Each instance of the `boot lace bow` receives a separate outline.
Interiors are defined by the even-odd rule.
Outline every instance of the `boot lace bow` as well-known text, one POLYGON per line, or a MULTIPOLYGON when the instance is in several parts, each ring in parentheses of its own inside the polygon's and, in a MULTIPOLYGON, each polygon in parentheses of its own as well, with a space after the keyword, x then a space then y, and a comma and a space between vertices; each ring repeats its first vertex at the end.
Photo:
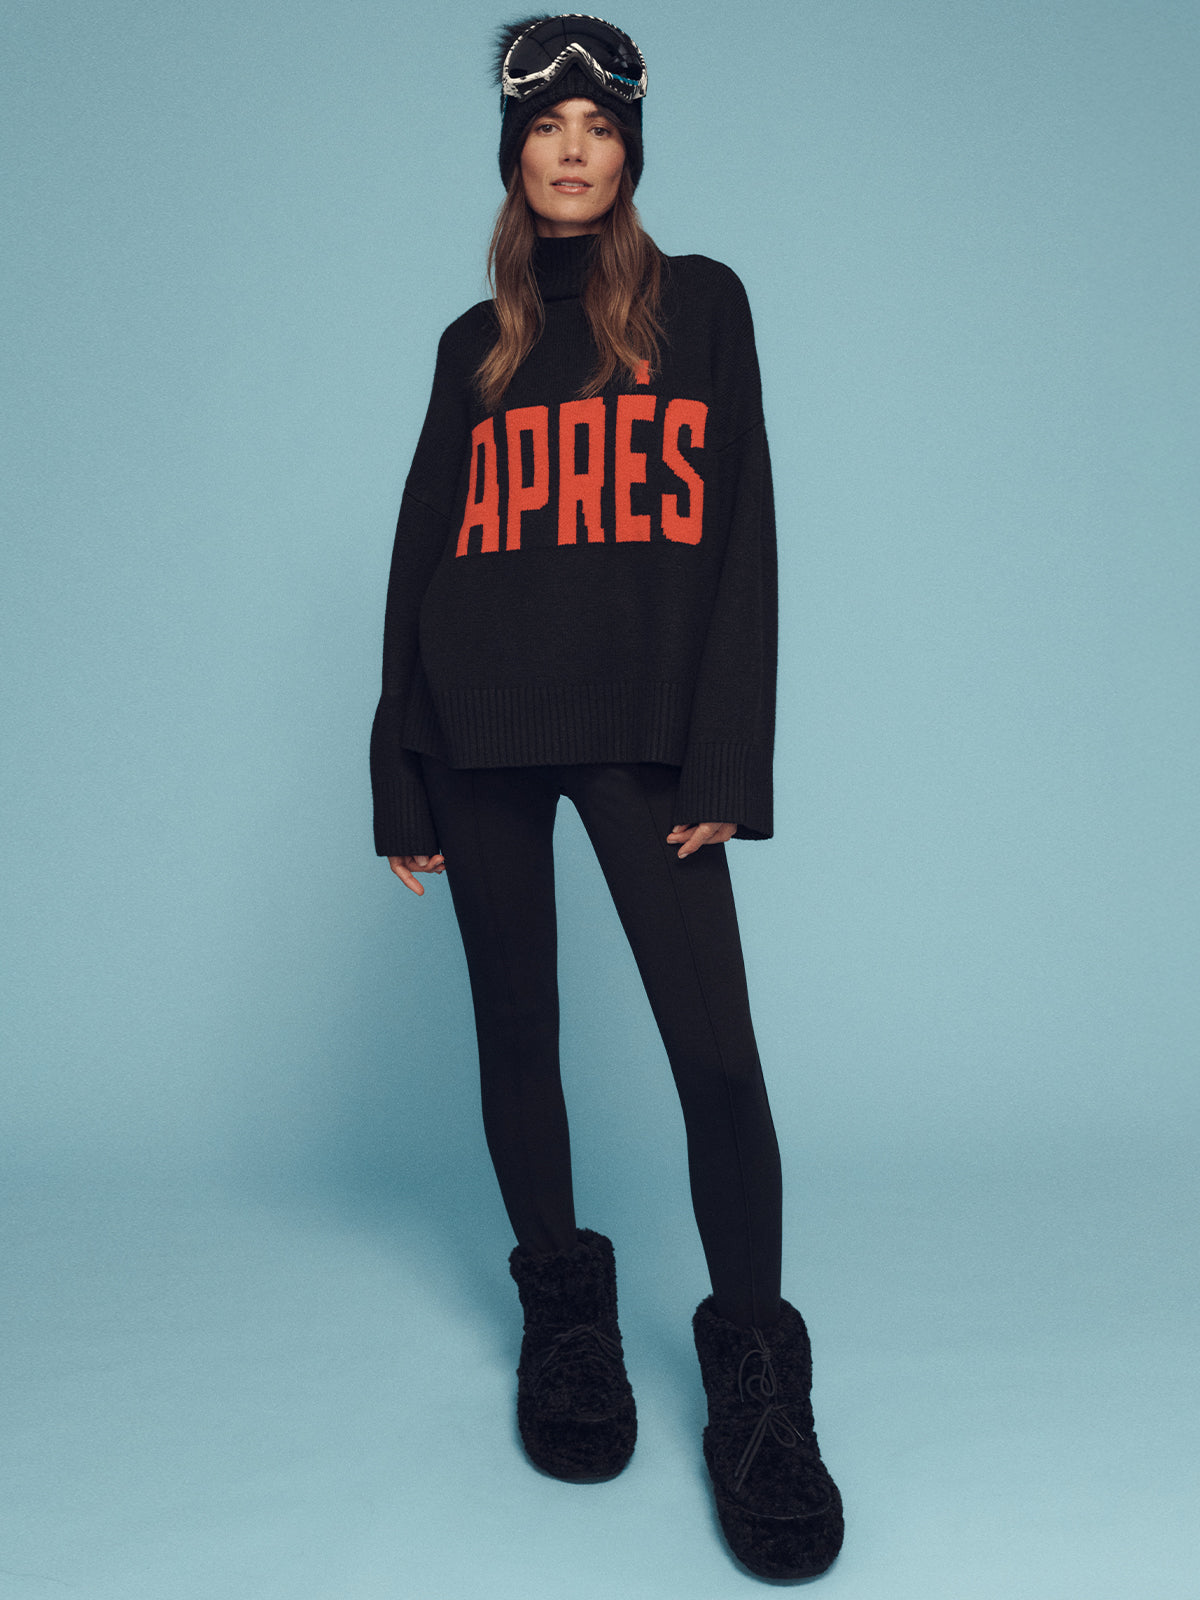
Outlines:
POLYGON ((759 1329, 753 1330, 756 1343, 744 1355, 738 1369, 738 1396, 744 1401, 749 1398, 760 1402, 762 1409, 734 1472, 733 1485, 735 1492, 740 1491, 768 1431, 779 1444, 786 1448, 795 1448, 805 1437, 788 1414, 784 1403, 777 1400, 778 1384, 769 1349, 759 1329), (760 1370, 747 1372, 747 1363, 756 1357, 761 1363, 760 1370))

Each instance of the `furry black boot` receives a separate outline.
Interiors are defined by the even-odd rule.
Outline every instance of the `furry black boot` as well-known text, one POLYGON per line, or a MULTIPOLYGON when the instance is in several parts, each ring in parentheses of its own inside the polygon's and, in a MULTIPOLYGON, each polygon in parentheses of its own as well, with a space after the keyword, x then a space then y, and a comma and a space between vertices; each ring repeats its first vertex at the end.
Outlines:
POLYGON ((602 1481, 618 1474, 631 1458, 636 1438, 636 1406, 625 1368, 617 1315, 615 1264, 611 1240, 595 1231, 579 1228, 577 1246, 558 1254, 534 1255, 517 1246, 508 1261, 526 1318, 518 1368, 517 1413, 519 1430, 527 1455, 536 1466, 560 1479, 576 1482, 602 1481))
POLYGON ((693 1330, 710 1417, 703 1436, 703 1450, 714 1489, 719 1521, 732 1552, 756 1575, 774 1580, 814 1577, 831 1566, 843 1542, 843 1512, 840 1494, 820 1457, 811 1410, 811 1351, 806 1327, 798 1310, 784 1299, 778 1324, 766 1329, 742 1327, 717 1316, 711 1295, 701 1302, 693 1316, 693 1330))

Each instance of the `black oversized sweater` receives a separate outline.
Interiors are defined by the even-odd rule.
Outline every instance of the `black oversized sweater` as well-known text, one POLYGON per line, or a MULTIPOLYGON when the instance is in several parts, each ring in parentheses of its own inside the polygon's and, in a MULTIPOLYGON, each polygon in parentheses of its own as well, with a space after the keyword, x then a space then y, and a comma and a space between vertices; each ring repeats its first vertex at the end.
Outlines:
POLYGON ((425 750, 456 768, 597 762, 664 762, 680 766, 676 822, 737 822, 736 838, 764 839, 773 835, 773 760, 777 651, 777 566, 771 473, 751 315, 743 285, 731 268, 701 255, 667 256, 662 311, 666 333, 658 375, 632 382, 622 373, 594 398, 578 399, 597 354, 579 298, 595 236, 537 240, 534 262, 545 310, 545 328, 493 415, 485 412, 472 387, 472 373, 496 337, 492 301, 479 302, 446 328, 439 341, 431 398, 401 500, 387 595, 382 690, 370 739, 376 851, 385 855, 432 854, 440 848, 416 753, 425 750))

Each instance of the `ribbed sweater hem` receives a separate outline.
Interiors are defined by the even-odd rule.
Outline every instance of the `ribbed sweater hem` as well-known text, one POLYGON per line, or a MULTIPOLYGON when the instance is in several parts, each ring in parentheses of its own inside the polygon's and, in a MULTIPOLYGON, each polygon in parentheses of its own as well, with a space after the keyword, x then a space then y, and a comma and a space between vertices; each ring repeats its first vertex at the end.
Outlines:
POLYGON ((690 697, 684 684, 633 680, 581 683, 545 682, 514 686, 462 688, 434 693, 422 680, 408 707, 394 763, 381 762, 376 791, 376 844, 380 854, 432 853, 439 848, 420 772, 418 751, 429 754, 456 768, 558 765, 612 762, 661 762, 681 768, 677 797, 678 823, 737 820, 736 839, 767 839, 773 834, 772 746, 739 740, 689 739, 690 697))
POLYGON ((655 761, 682 765, 686 753, 691 695, 684 684, 630 680, 598 682, 545 682, 499 687, 469 687, 416 694, 408 709, 401 740, 406 748, 429 753, 456 768, 564 764, 610 761, 655 761))

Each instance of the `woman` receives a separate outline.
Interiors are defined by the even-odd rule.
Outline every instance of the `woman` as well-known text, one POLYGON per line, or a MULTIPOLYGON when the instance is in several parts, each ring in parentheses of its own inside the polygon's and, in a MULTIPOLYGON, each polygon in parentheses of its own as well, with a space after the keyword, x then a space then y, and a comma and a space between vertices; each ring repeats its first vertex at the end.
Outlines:
POLYGON ((597 853, 664 1041, 685 1117, 692 1199, 712 1286, 692 1322, 710 1416, 702 1442, 722 1525, 733 1552, 762 1577, 808 1577, 827 1568, 841 1546, 843 1510, 812 1431, 809 1340, 799 1312, 780 1296, 781 1200, 779 1153, 754 1037, 725 842, 771 837, 777 602, 771 477, 750 311, 738 277, 706 256, 665 257, 641 228, 632 196, 641 171, 645 63, 629 36, 597 18, 573 14, 525 18, 499 32, 500 170, 507 189, 487 259, 495 298, 476 304, 441 334, 430 404, 402 499, 387 598, 383 687, 371 737, 376 849, 418 896, 418 872, 447 873, 473 991, 486 1137, 516 1241, 509 1262, 526 1318, 518 1372, 518 1426, 530 1460, 558 1478, 593 1482, 619 1473, 632 1453, 637 1421, 618 1328, 612 1242, 576 1222, 559 1062, 552 830, 559 796, 572 799, 597 853))

